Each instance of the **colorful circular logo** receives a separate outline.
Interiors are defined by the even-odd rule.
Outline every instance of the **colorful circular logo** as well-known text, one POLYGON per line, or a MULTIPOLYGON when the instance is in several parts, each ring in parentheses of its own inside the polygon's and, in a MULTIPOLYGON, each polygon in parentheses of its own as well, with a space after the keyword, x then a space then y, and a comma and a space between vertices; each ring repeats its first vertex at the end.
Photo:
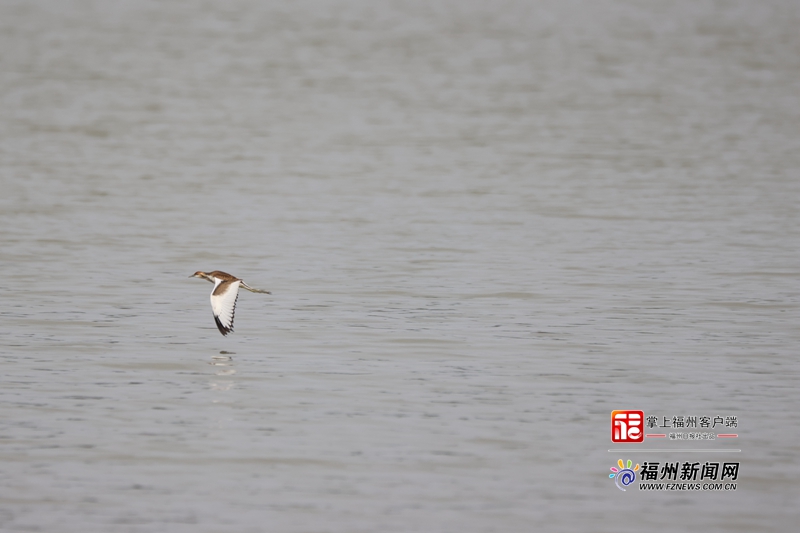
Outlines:
POLYGON ((626 487, 632 484, 636 479, 636 472, 641 467, 637 463, 633 469, 631 469, 633 462, 629 459, 626 465, 621 458, 618 461, 619 468, 615 467, 609 469, 613 472, 608 477, 615 479, 615 483, 618 488, 623 491, 626 491, 626 487))

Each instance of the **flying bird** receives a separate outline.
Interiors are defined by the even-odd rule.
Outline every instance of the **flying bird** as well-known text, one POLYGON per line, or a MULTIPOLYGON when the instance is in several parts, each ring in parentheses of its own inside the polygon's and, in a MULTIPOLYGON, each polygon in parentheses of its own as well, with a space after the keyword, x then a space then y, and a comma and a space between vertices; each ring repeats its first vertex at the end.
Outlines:
POLYGON ((242 280, 222 271, 214 271, 209 273, 199 271, 188 277, 196 277, 205 279, 215 284, 210 296, 210 299, 215 322, 221 334, 224 336, 233 331, 234 314, 240 286, 245 289, 255 293, 271 294, 269 291, 253 288, 249 286, 242 280))

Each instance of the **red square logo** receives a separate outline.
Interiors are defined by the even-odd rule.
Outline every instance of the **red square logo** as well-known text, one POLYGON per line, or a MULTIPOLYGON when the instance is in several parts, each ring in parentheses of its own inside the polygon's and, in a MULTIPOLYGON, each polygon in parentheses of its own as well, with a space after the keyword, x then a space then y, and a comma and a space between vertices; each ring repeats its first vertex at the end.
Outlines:
POLYGON ((644 412, 640 410, 616 410, 611 412, 611 440, 615 443, 641 443, 644 439, 644 412))

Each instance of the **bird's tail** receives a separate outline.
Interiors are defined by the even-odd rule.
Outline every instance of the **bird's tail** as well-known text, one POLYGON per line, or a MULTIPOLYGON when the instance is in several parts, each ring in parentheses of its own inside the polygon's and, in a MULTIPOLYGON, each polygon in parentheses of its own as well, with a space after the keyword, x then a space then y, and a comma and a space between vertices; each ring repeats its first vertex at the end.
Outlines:
POLYGON ((271 292, 266 290, 259 289, 248 286, 247 284, 242 281, 241 282, 241 287, 251 292, 256 293, 271 294, 271 292))

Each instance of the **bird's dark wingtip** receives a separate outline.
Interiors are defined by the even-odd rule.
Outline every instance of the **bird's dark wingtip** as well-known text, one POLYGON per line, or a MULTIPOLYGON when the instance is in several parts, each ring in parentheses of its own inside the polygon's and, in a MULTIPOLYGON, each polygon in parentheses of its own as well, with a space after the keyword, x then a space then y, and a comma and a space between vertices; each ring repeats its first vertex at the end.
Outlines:
POLYGON ((233 331, 233 327, 227 328, 222 324, 217 316, 214 316, 214 319, 219 331, 223 336, 227 336, 228 334, 229 333, 233 331))

